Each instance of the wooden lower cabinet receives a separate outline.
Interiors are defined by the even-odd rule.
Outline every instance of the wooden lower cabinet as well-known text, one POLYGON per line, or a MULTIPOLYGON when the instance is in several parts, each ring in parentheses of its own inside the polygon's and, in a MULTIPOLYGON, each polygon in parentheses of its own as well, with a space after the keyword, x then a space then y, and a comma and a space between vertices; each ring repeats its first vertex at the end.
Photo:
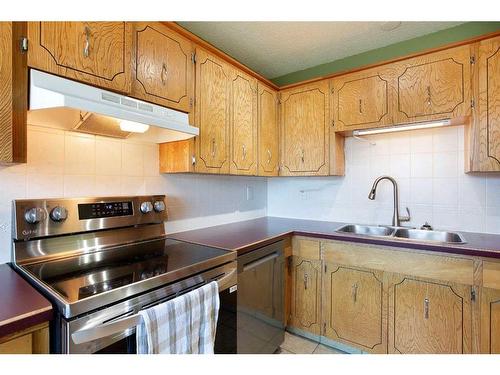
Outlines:
POLYGON ((0 354, 49 354, 49 323, 44 323, 4 337, 0 337, 0 354))
POLYGON ((481 353, 488 354, 500 354, 500 290, 485 288, 482 290, 481 303, 481 353))
POLYGON ((323 309, 324 335, 333 340, 356 346, 367 352, 378 353, 387 353, 386 319, 387 309, 385 283, 381 272, 326 263, 323 279, 323 309))
POLYGON ((470 298, 471 294, 471 286, 467 286, 436 281, 432 281, 404 275, 393 275, 389 287, 389 304, 388 319, 389 323, 388 348, 389 353, 414 354, 459 354, 471 352, 471 337, 472 319, 470 298))
POLYGON ((293 327, 297 328, 315 335, 320 335, 321 303, 321 261, 293 256, 291 270, 291 300, 290 323, 293 327))

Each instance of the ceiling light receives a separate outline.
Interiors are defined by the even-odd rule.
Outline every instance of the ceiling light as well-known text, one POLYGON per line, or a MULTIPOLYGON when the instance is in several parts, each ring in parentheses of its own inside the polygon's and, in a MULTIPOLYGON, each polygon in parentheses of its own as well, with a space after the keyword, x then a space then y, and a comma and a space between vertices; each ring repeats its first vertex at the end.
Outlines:
POLYGON ((370 129, 364 130, 357 130, 353 131, 353 135, 356 136, 368 135, 385 133, 403 131, 423 129, 438 127, 446 126, 451 125, 451 121, 449 119, 443 120, 426 122, 407 124, 394 126, 390 127, 370 129))
POLYGON ((142 133, 146 132, 149 128, 149 125, 144 124, 136 122, 125 120, 121 120, 120 123, 120 129, 123 131, 127 132, 142 133))
POLYGON ((392 21, 390 22, 384 22, 380 27, 381 30, 386 31, 391 31, 396 29, 401 26, 401 23, 403 22, 397 21, 392 21))

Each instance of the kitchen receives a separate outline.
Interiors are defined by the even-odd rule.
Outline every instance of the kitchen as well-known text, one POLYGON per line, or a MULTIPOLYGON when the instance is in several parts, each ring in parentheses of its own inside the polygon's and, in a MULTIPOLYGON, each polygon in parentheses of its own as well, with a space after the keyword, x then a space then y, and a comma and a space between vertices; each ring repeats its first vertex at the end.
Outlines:
MULTIPOLYGON (((34 22, 0 22, 2 94, 0 156, 0 271, 2 310, 0 320, 0 353, 130 353, 155 352, 161 344, 141 341, 151 339, 148 312, 208 294, 213 297, 200 320, 209 337, 176 352, 261 353, 500 354, 500 125, 498 121, 500 22, 337 22, 296 24, 271 22, 34 22), (284 43, 282 63, 269 64, 264 58, 274 36, 292 32, 298 45, 305 30, 325 36, 317 41, 342 45, 349 51, 328 60, 292 61, 284 43), (364 32, 365 47, 351 46, 347 33, 364 32)), ((171 329, 196 330, 174 315, 171 329)), ((199 309, 185 309, 188 321, 199 309)))

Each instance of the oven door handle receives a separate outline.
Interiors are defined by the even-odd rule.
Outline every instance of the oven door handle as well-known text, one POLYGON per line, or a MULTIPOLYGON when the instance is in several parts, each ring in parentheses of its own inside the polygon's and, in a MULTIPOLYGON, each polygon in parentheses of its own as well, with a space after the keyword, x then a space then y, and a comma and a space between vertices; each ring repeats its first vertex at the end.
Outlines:
MULTIPOLYGON (((71 337, 74 343, 78 345, 96 340, 116 334, 137 326, 142 323, 142 318, 140 314, 135 314, 120 319, 95 326, 81 329, 71 334, 71 337)), ((225 275, 219 279, 215 280, 217 281, 219 291, 225 290, 236 283, 235 277, 237 269, 234 268, 225 275)))
POLYGON ((72 333, 71 337, 74 343, 78 345, 100 339, 126 330, 135 327, 141 323, 142 318, 139 314, 136 314, 114 321, 102 324, 92 327, 88 328, 84 328, 72 333))

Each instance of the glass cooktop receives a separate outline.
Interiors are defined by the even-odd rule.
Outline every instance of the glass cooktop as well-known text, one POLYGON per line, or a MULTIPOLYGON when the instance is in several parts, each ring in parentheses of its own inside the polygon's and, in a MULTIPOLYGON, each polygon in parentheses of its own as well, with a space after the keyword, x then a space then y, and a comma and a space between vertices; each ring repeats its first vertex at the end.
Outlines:
POLYGON ((210 261, 228 255, 229 251, 168 239, 162 239, 127 245, 88 254, 42 263, 25 266, 25 270, 44 283, 68 302, 71 303, 137 282, 149 279, 169 273, 173 273, 192 268, 195 264, 206 263, 206 269, 220 265, 220 263, 210 261))

